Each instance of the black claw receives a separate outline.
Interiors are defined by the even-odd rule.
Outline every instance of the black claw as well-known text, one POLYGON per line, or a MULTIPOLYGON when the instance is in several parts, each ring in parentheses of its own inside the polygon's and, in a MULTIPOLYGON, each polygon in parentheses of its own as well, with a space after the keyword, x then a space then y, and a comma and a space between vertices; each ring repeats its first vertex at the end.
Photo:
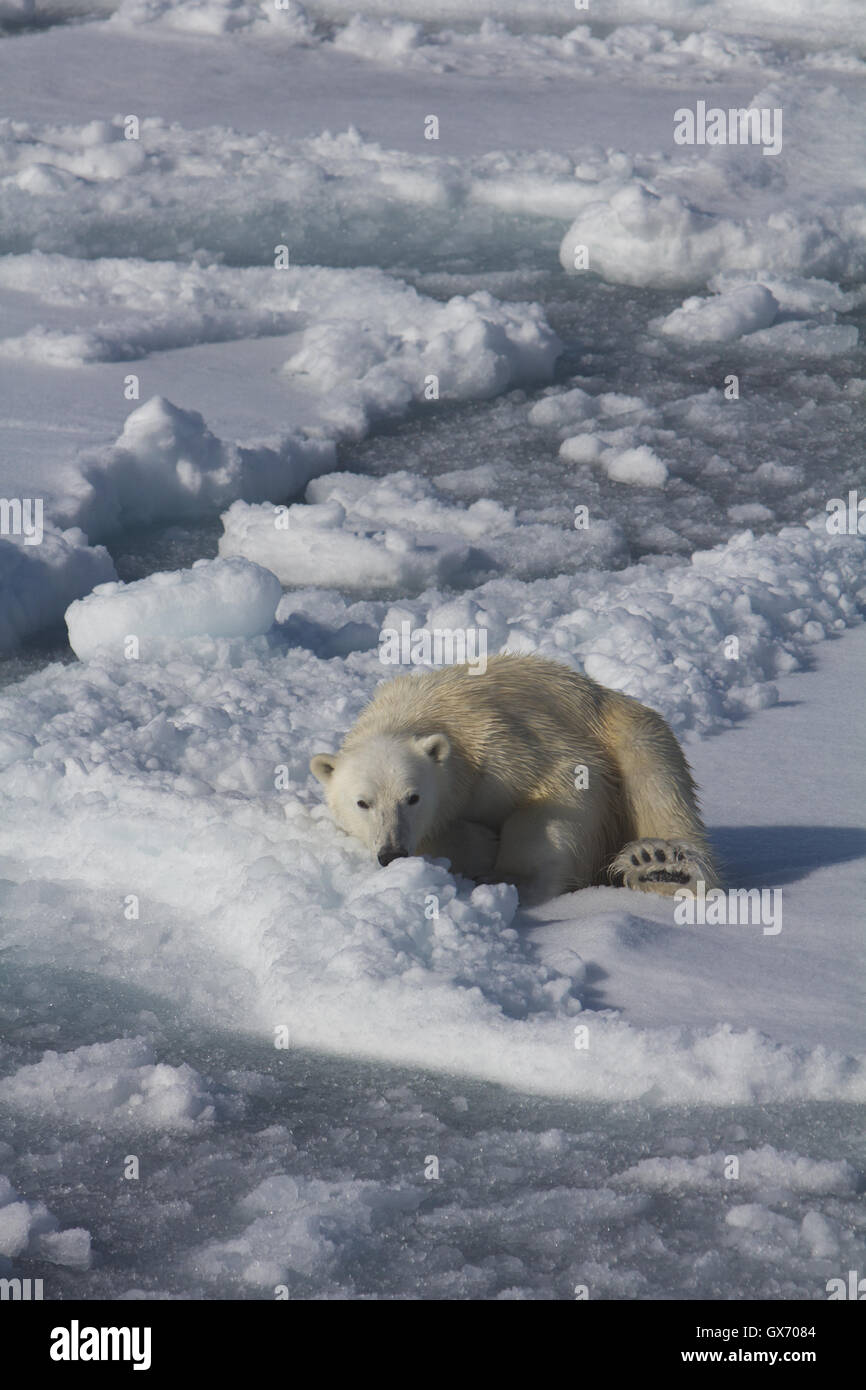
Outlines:
POLYGON ((631 861, 633 865, 638 866, 640 862, 636 854, 631 855, 631 861))
POLYGON ((660 849, 655 849, 655 857, 658 862, 664 863, 666 859, 666 854, 664 850, 660 849))
POLYGON ((649 852, 644 848, 641 852, 641 856, 644 862, 647 863, 651 862, 651 856, 649 852))

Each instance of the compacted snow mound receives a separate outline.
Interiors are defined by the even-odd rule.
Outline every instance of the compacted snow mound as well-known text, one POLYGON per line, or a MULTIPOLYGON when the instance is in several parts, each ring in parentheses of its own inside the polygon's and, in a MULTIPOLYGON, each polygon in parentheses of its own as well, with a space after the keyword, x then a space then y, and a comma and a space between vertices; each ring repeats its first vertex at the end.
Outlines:
POLYGON ((46 1052, 40 1062, 22 1067, 0 1082, 0 1103, 15 1110, 50 1111, 71 1120, 170 1130, 206 1125, 213 1119, 213 1107, 198 1074, 186 1063, 178 1067, 156 1062, 151 1046, 143 1038, 122 1038, 115 1041, 84 1046, 67 1053, 46 1052))
POLYGON ((696 191, 648 187, 642 180, 622 181, 615 190, 586 203, 562 240, 559 259, 566 270, 579 272, 587 263, 579 248, 587 248, 589 267, 607 280, 627 285, 675 288, 704 284, 720 271, 752 271, 767 268, 781 274, 858 278, 866 267, 856 231, 863 218, 863 201, 840 207, 809 206, 804 194, 798 191, 796 210, 761 207, 760 181, 749 188, 743 173, 744 210, 738 218, 699 205, 701 170, 697 171, 696 191))
POLYGON ((316 319, 305 329, 301 346, 285 363, 286 374, 306 376, 320 394, 324 419, 358 436, 365 431, 371 419, 402 413, 411 403, 431 399, 469 400, 490 398, 511 385, 548 382, 563 346, 537 304, 502 304, 485 291, 454 297, 444 304, 432 303, 398 282, 380 276, 368 287, 375 292, 375 300, 364 294, 364 283, 329 316, 317 310, 316 319), (333 408, 332 401, 347 403, 333 408))
POLYGON ((251 500, 295 494, 315 473, 326 470, 334 462, 334 444, 329 441, 291 437, 281 440, 277 446, 245 447, 215 438, 198 412, 182 409, 156 396, 130 413, 115 445, 81 457, 71 492, 56 505, 59 512, 72 515, 91 536, 111 535, 127 527, 199 517, 218 510, 239 495, 251 500))
POLYGON ((60 621, 70 602, 90 592, 93 587, 116 578, 114 566, 109 554, 102 546, 88 547, 86 536, 75 527, 62 531, 49 524, 43 524, 39 543, 29 544, 24 536, 0 536, 0 652, 15 648, 23 637, 60 621))
POLYGON ((281 596, 280 582, 270 571, 239 557, 224 559, 197 561, 189 570, 159 573, 129 584, 119 582, 99 585, 92 594, 71 604, 66 614, 70 645, 82 661, 102 652, 120 658, 151 655, 154 641, 175 640, 205 635, 213 637, 252 637, 269 631, 281 596), (134 648, 128 647, 132 638, 137 642, 134 648))

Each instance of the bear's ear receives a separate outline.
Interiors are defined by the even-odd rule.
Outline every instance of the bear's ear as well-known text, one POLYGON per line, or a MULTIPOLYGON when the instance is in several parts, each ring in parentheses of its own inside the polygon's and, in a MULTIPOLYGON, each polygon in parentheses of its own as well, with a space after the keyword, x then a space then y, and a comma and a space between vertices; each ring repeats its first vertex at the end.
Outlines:
POLYGON ((311 771, 320 783, 325 784, 329 781, 335 769, 337 757, 333 755, 317 754, 311 760, 309 766, 311 771))
POLYGON ((450 756, 451 748, 449 740, 443 733, 434 733, 418 739, 418 745, 422 752, 438 763, 442 763, 450 756))

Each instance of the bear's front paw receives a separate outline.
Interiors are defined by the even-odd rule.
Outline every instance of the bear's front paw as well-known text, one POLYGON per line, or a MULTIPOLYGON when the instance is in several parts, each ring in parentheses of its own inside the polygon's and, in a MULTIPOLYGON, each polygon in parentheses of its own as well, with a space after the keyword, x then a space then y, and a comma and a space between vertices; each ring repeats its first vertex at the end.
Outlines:
POLYGON ((702 880, 708 888, 717 885, 717 876, 709 856, 696 846, 684 842, 645 838, 631 843, 622 850, 610 867, 611 883, 634 890, 672 895, 680 888, 686 887, 694 891, 698 882, 702 880))
POLYGON ((437 837, 435 842, 425 847, 424 852, 434 857, 442 857, 450 859, 452 872, 473 879, 477 882, 497 881, 492 875, 499 848, 499 837, 496 832, 481 824, 467 821, 455 821, 446 834, 437 837))

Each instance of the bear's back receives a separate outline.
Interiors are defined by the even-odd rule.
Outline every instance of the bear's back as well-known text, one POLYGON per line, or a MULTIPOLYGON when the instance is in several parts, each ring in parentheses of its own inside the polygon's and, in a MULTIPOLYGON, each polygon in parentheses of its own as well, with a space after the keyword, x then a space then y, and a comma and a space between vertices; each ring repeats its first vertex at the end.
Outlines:
POLYGON ((521 782, 536 775, 542 767, 548 775, 560 761, 570 762, 584 746, 588 754, 599 749, 599 719, 607 693, 596 683, 562 665, 532 656, 507 654, 490 658, 485 672, 468 665, 452 666, 418 675, 401 676, 382 685, 345 740, 346 749, 374 734, 389 733, 419 736, 442 730, 471 765, 518 770, 515 760, 522 766, 521 782))

